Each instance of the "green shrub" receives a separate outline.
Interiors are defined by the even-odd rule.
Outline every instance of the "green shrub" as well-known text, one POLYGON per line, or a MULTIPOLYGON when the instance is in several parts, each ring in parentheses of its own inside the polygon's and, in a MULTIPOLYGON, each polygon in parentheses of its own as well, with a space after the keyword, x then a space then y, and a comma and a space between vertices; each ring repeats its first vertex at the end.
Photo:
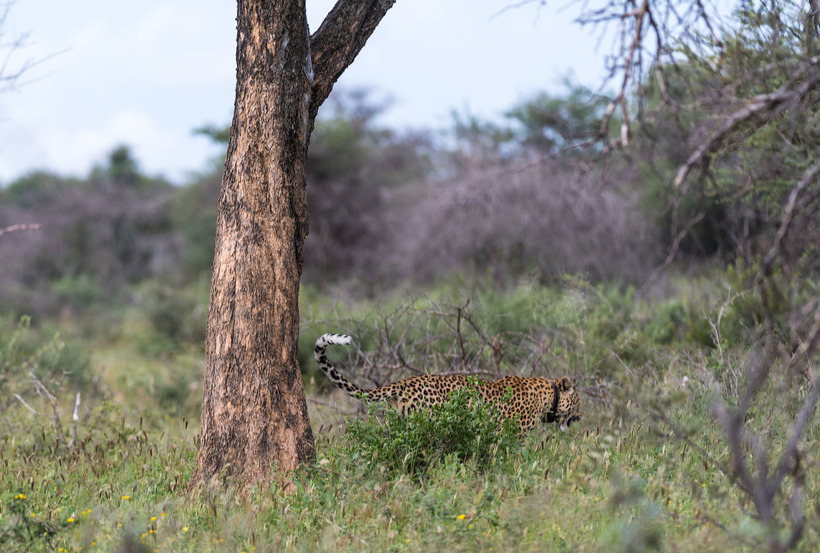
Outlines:
POLYGON ((391 474, 406 473, 419 477, 434 465, 451 460, 459 462, 472 461, 479 470, 485 470, 520 448, 520 433, 517 419, 502 420, 493 405, 484 401, 474 384, 452 392, 448 401, 429 410, 412 411, 405 418, 395 409, 386 409, 378 416, 379 404, 370 404, 366 420, 348 419, 348 453, 391 474))
POLYGON ((30 317, 23 316, 14 328, 10 319, 0 320, 0 389, 0 393, 16 393, 24 398, 34 397, 42 401, 43 390, 36 387, 42 385, 51 393, 55 393, 62 388, 76 388, 88 385, 91 377, 88 357, 83 348, 75 345, 67 346, 58 332, 50 337, 43 336, 43 332, 32 330, 30 317))
POLYGON ((661 303, 654 308, 654 312, 651 317, 647 322, 644 329, 647 336, 653 343, 665 345, 671 344, 684 337, 688 328, 689 312, 688 305, 684 300, 675 299, 661 303))
POLYGON ((181 343, 199 344, 205 341, 206 330, 208 281, 200 279, 191 284, 174 286, 170 284, 158 283, 149 283, 144 289, 140 306, 154 329, 170 343, 166 344, 172 348, 181 343))
POLYGON ((76 276, 70 275, 66 275, 52 282, 52 290, 54 294, 62 300, 75 307, 80 308, 88 308, 96 304, 104 297, 105 293, 102 286, 91 276, 84 273, 76 276))

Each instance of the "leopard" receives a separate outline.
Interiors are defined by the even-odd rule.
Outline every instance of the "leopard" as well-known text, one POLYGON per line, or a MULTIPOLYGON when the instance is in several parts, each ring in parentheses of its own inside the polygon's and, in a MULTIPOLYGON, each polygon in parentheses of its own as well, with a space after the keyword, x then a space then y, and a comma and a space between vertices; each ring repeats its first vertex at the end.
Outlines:
POLYGON ((329 361, 325 351, 329 345, 346 346, 352 344, 352 338, 343 334, 326 333, 319 337, 315 344, 314 355, 319 367, 329 380, 349 396, 363 400, 368 403, 386 403, 400 412, 404 416, 413 411, 426 410, 446 402, 453 391, 474 384, 482 399, 495 405, 502 420, 518 417, 520 432, 525 433, 534 429, 539 421, 546 424, 555 423, 565 433, 571 424, 582 420, 579 396, 570 377, 565 376, 557 379, 538 377, 507 376, 495 381, 483 380, 469 374, 428 374, 412 376, 396 382, 370 389, 361 388, 348 380, 329 361))

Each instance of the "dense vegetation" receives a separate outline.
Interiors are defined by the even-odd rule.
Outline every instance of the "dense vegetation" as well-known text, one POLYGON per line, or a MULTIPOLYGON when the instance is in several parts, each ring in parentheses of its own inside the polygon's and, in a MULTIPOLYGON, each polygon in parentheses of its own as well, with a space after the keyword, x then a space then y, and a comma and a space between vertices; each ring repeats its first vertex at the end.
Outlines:
MULTIPOLYGON (((311 142, 308 176, 311 220, 300 305, 303 322, 300 349, 319 461, 292 475, 295 493, 281 481, 266 489, 186 491, 197 449, 205 322, 221 159, 179 188, 142 172, 127 147, 118 147, 84 179, 37 172, 0 187, 0 226, 40 224, 40 229, 0 234, 0 546, 3 551, 278 551, 282 550, 693 551, 815 551, 820 545, 820 436, 814 415, 818 390, 816 342, 820 333, 817 128, 820 87, 817 36, 790 5, 744 3, 718 50, 683 45, 633 99, 644 115, 633 123, 634 147, 614 152, 596 138, 610 101, 569 83, 563 95, 536 94, 512 108, 500 123, 455 113, 452 130, 444 140, 422 131, 400 132, 378 126, 379 106, 365 93, 338 94, 317 123, 311 142), (326 330, 354 335, 357 347, 330 353, 342 370, 362 386, 378 385, 418 372, 470 372, 489 379, 506 374, 571 376, 582 394, 584 421, 566 433, 545 427, 518 441, 496 425, 490 410, 473 414, 463 393, 438 412, 403 419, 367 409, 332 388, 311 362, 313 341, 326 330), (700 143, 714 146, 678 187, 671 184, 700 143), (741 119, 750 106, 762 106, 753 119, 741 119)), ((200 132, 224 141, 223 129, 208 127, 200 132)))

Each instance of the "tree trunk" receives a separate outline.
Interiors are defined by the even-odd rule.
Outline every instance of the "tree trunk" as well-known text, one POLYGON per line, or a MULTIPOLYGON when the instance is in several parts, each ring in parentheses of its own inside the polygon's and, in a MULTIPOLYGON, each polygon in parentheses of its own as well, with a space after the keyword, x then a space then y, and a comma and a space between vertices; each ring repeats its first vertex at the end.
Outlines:
POLYGON ((196 468, 190 484, 191 490, 216 478, 242 484, 269 483, 274 469, 282 474, 315 457, 314 444, 297 356, 299 322, 298 295, 303 246, 308 232, 305 164, 309 136, 316 113, 342 71, 351 63, 393 1, 380 0, 339 0, 314 37, 309 37, 304 0, 238 0, 237 87, 233 121, 219 203, 215 251, 205 349, 206 357, 201 433, 196 468))
POLYGON ((234 116, 220 198, 206 342, 206 366, 202 412, 202 428, 194 484, 224 472, 225 476, 241 474, 243 480, 267 482, 274 462, 285 472, 314 457, 314 447, 297 356, 299 318, 298 295, 303 246, 307 233, 307 205, 304 168, 308 133, 308 102, 311 89, 307 25, 303 3, 283 0, 279 2, 240 1, 238 12, 237 84, 234 116))

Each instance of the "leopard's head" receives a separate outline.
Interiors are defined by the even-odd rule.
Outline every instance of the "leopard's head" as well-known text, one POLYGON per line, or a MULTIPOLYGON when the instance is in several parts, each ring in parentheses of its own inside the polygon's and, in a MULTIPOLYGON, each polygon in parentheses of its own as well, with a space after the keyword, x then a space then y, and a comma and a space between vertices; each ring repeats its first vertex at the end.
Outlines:
POLYGON ((580 411, 580 400, 578 394, 574 388, 572 380, 568 377, 563 377, 555 381, 558 392, 558 398, 554 415, 553 420, 559 424, 562 431, 566 431, 573 422, 579 422, 582 418, 582 414, 580 411))

